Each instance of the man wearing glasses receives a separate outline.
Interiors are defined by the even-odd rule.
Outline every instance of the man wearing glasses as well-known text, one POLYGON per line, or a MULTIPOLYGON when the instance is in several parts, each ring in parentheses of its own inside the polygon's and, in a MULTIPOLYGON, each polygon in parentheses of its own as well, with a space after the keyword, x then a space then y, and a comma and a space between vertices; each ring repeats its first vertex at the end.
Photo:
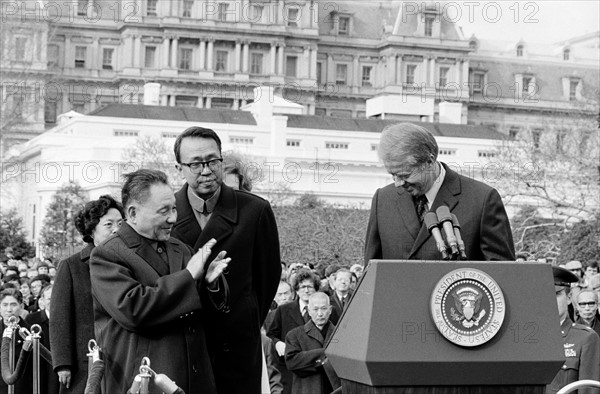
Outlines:
POLYGON ((600 336, 600 320, 597 315, 598 309, 598 296, 595 290, 582 290, 577 296, 576 300, 576 305, 579 317, 576 322, 591 328, 600 336))
POLYGON ((186 180, 186 184, 176 193, 177 219, 173 229, 173 236, 185 242, 196 250, 212 238, 218 240, 214 250, 225 250, 231 261, 225 273, 230 289, 230 309, 223 312, 209 311, 205 319, 209 350, 219 394, 260 393, 262 362, 260 328, 267 314, 280 280, 281 266, 277 226, 270 204, 265 200, 253 194, 232 189, 223 183, 221 140, 213 130, 200 127, 190 127, 177 137, 174 148, 176 167, 186 180))
POLYGON ((374 259, 442 260, 441 254, 423 221, 426 211, 435 211, 444 204, 458 218, 468 260, 483 261, 515 261, 515 255, 512 235, 508 218, 500 196, 495 189, 483 183, 459 174, 437 160, 438 146, 432 134, 423 127, 408 123, 401 123, 387 126, 382 132, 379 147, 379 157, 395 182, 376 191, 373 198, 365 245, 365 264, 374 259))

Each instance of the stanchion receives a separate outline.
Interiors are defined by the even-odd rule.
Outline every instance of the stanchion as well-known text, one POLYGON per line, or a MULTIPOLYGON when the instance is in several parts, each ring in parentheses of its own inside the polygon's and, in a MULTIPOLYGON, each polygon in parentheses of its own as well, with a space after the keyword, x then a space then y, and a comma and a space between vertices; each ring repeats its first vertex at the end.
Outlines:
MULTIPOLYGON (((15 331, 18 326, 18 318, 15 316, 11 316, 8 321, 8 325, 7 326, 12 328, 11 340, 11 344, 9 348, 9 368, 11 373, 15 370, 15 348, 16 344, 15 331)), ((13 385, 8 385, 8 394, 14 394, 14 389, 15 389, 13 385)))
POLYGON ((33 350, 33 394, 40 394, 40 341, 42 329, 38 324, 31 325, 32 352, 33 350))
POLYGON ((100 383, 102 379, 104 372, 104 362, 102 359, 101 349, 93 338, 88 343, 88 378, 84 392, 84 394, 94 394, 99 392, 100 383))
MULTIPOLYGON (((10 318, 3 335, 2 341, 0 363, 2 378, 8 386, 7 392, 15 394, 13 385, 20 379, 22 378, 29 356, 31 348, 31 334, 27 329, 19 327, 16 319, 10 318), (10 348, 14 346, 16 338, 15 331, 19 328, 19 335, 25 339, 18 360, 15 365, 13 357, 13 361, 14 369, 10 368, 10 362, 9 358, 10 352, 10 348)), ((13 356, 16 352, 13 349, 13 356)))
POLYGON ((167 376, 163 374, 158 374, 150 368, 150 359, 147 357, 143 357, 139 370, 140 373, 136 375, 130 389, 126 392, 129 394, 149 394, 150 382, 152 378, 154 383, 164 394, 185 394, 185 392, 180 388, 167 376))

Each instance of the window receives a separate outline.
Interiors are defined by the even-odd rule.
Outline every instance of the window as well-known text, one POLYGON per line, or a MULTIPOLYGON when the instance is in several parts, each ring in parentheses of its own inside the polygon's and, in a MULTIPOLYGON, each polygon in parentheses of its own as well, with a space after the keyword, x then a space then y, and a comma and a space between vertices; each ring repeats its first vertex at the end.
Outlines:
POLYGON ((348 67, 347 64, 337 64, 336 67, 336 85, 346 85, 347 81, 347 71, 348 67))
POLYGON ((57 103, 56 101, 46 100, 44 106, 44 119, 46 124, 52 124, 56 123, 57 119, 57 103))
POLYGON ((326 109, 324 108, 315 108, 315 115, 318 116, 326 116, 326 109))
POLYGON ((478 157, 481 158, 493 158, 497 155, 496 154, 495 152, 487 151, 478 151, 478 157))
POLYGON ((134 130, 114 129, 113 131, 113 135, 117 137, 137 137, 140 131, 134 130))
POLYGON ((516 52, 516 56, 518 57, 522 57, 524 52, 524 49, 523 45, 519 45, 518 47, 517 45, 516 52))
POLYGON ((87 51, 87 47, 80 46, 76 46, 75 49, 75 68, 85 68, 86 59, 87 51))
POLYGON ((178 68, 182 70, 190 70, 192 65, 192 59, 193 49, 191 48, 179 48, 179 59, 178 68))
POLYGON ((192 15, 192 9, 194 2, 193 0, 184 0, 183 2, 183 6, 182 17, 186 18, 190 18, 192 15))
POLYGON ((316 78, 317 84, 321 84, 323 83, 322 74, 322 64, 321 62, 317 62, 316 67, 316 78))
POLYGON ((156 47, 154 46, 147 46, 145 49, 145 58, 144 62, 145 68, 155 68, 156 51, 156 47))
POLYGON ((297 73, 297 57, 295 56, 287 56, 286 59, 286 76, 291 77, 296 77, 297 73))
POLYGON ((16 37, 15 40, 15 60, 19 61, 23 61, 27 59, 25 59, 26 50, 28 46, 28 39, 25 37, 16 37))
POLYGON ((87 11, 88 4, 88 0, 79 0, 77 4, 77 15, 79 16, 83 16, 87 15, 86 11, 87 11))
POLYGON ((298 22, 299 10, 298 8, 288 8, 287 17, 287 25, 291 27, 296 27, 298 26, 298 22))
POLYGON ((162 132, 161 135, 162 138, 177 138, 180 133, 174 132, 162 132))
POLYGON ((569 100, 572 101, 576 101, 577 99, 577 91, 579 83, 579 81, 577 80, 571 80, 569 86, 569 100))
POLYGON ((541 129, 536 129, 532 130, 532 140, 534 148, 534 149, 538 150, 540 147, 540 142, 542 131, 541 129))
POLYGON ((449 70, 449 68, 447 67, 440 67, 439 72, 439 82, 440 88, 445 88, 448 83, 448 78, 447 78, 449 70))
POLYGON ((433 35, 433 28, 434 18, 432 17, 426 17, 425 20, 425 30, 424 32, 426 37, 432 37, 433 35))
POLYGON ((406 66, 406 75, 405 82, 408 84, 414 84, 415 82, 415 75, 417 66, 415 65, 410 64, 406 66))
POLYGON ((518 136, 519 132, 519 127, 515 126, 511 126, 509 130, 509 138, 512 140, 516 140, 518 136))
POLYGON ((253 143, 254 138, 252 137, 237 137, 233 136, 231 137, 230 138, 230 143, 235 144, 252 145, 253 143))
POLYGON ((363 66, 362 69, 362 86, 368 87, 372 86, 371 79, 372 66, 363 66))
POLYGON ((47 61, 48 67, 54 67, 58 66, 59 51, 59 47, 56 45, 48 45, 47 50, 47 61))
POLYGON ((456 149, 442 148, 440 148, 439 151, 439 155, 451 156, 455 156, 456 154, 456 149))
POLYGON ((263 72, 263 54, 259 53, 252 53, 251 56, 251 60, 250 73, 253 74, 262 74, 263 72))
POLYGON ((231 109, 233 106, 233 99, 227 98, 216 97, 212 97, 211 104, 211 108, 216 109, 231 109))
POLYGON ((178 107, 195 107, 197 103, 197 97, 195 96, 185 96, 179 95, 181 96, 176 96, 175 101, 175 105, 178 107))
POLYGON ((481 72, 474 72, 473 74, 472 89, 473 92, 482 92, 484 86, 485 80, 485 73, 481 72))
POLYGON ((108 70, 112 70, 113 68, 113 58, 114 48, 103 48, 102 69, 108 70))
POLYGON ((226 51, 219 50, 217 51, 216 52, 216 56, 215 71, 220 72, 226 72, 228 67, 228 52, 226 51))
POLYGON ((567 130, 563 129, 559 129, 558 131, 557 129, 556 140, 556 150, 559 154, 564 152, 564 146, 566 134, 567 134, 567 130))
POLYGON ((218 4, 218 8, 217 19, 220 21, 227 21, 227 14, 229 6, 229 4, 225 3, 220 3, 218 4))
POLYGON ((348 17, 339 17, 338 35, 341 35, 348 36, 350 32, 350 18, 348 17))
POLYGON ((149 16, 157 16, 157 6, 158 0, 147 0, 146 11, 146 15, 149 16))
POLYGON ((291 147, 300 147, 300 140, 293 140, 289 139, 287 140, 286 141, 286 146, 291 147))
POLYGON ((371 151, 377 151, 378 149, 379 144, 371 144, 371 151))
POLYGON ((563 60, 567 61, 570 60, 570 49, 564 49, 563 54, 563 60))
POLYGON ((349 148, 349 144, 348 143, 334 142, 326 142, 325 144, 325 148, 328 149, 341 149, 346 150, 349 148))

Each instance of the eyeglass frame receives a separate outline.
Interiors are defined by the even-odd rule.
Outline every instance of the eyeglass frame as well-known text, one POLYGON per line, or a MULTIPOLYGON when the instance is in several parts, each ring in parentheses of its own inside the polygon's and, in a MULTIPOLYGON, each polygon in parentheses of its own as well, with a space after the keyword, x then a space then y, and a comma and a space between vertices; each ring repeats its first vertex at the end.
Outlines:
POLYGON ((435 163, 435 161, 431 162, 427 161, 427 162, 422 163, 415 166, 414 167, 408 174, 404 175, 399 175, 396 173, 391 173, 394 183, 398 186, 400 186, 405 183, 415 175, 415 173, 420 172, 422 173, 426 168, 427 166, 433 164, 431 163, 435 163))
POLYGON ((199 174, 207 167, 212 171, 214 171, 219 167, 217 166, 223 162, 223 157, 211 159, 207 161, 199 161, 187 163, 182 163, 184 162, 178 163, 182 166, 188 167, 191 172, 195 174, 199 174), (197 167, 194 170, 193 166, 197 167))
POLYGON ((578 302, 578 305, 583 308, 584 307, 589 306, 587 307, 592 307, 597 306, 598 303, 594 301, 590 301, 592 302, 578 302))

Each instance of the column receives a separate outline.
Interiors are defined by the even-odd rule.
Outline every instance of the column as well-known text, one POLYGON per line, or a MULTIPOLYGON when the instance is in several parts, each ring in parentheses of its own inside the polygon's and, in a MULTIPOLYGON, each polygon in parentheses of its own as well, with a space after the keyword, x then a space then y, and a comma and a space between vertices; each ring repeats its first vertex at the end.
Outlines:
POLYGON ((315 79, 317 76, 317 49, 312 47, 311 51, 312 57, 311 55, 310 73, 309 78, 315 79))
POLYGON ((134 40, 133 67, 136 68, 140 68, 141 48, 141 36, 137 35, 134 40))
POLYGON ((415 81, 419 86, 422 82, 426 84, 428 83, 428 63, 429 59, 425 56, 423 58, 423 62, 422 66, 421 77, 418 81, 415 77, 415 81))
POLYGON ((124 42, 124 66, 127 67, 131 67, 132 65, 133 45, 134 45, 133 40, 133 36, 129 36, 125 37, 124 42))
POLYGON ((166 37, 163 40, 161 51, 161 61, 163 68, 169 68, 170 66, 170 38, 166 37))
POLYGON ((168 104, 168 96, 166 95, 160 95, 160 105, 163 106, 167 106, 168 104))
POLYGON ((210 109, 211 107, 212 102, 212 98, 210 97, 206 97, 206 101, 205 108, 210 109))
POLYGON ((242 66, 242 72, 244 73, 248 73, 249 57, 249 42, 245 41, 243 45, 243 49, 242 66))
POLYGON ((206 61, 205 63, 206 55, 206 42, 201 40, 199 44, 199 53, 198 66, 199 70, 204 70, 206 66, 206 61))
POLYGON ((334 74, 334 65, 333 58, 331 54, 327 54, 326 76, 325 80, 326 82, 327 83, 335 83, 334 74))
POLYGON ((236 40, 235 45, 235 54, 234 58, 235 60, 234 68, 234 72, 239 72, 240 70, 241 47, 241 44, 239 40, 236 40))
POLYGON ((175 97, 177 97, 173 94, 169 96, 169 105, 170 107, 174 107, 176 104, 175 97))
POLYGON ((354 86, 360 87, 361 85, 359 67, 360 67, 359 63, 359 59, 358 55, 354 55, 353 58, 353 77, 351 85, 354 86))
POLYGON ((276 53, 277 49, 275 43, 271 43, 270 54, 270 74, 275 75, 276 73, 276 53))
POLYGON ((197 98, 197 102, 196 107, 202 109, 204 106, 204 98, 202 96, 198 96, 197 98))
POLYGON ((177 69, 178 67, 177 61, 178 55, 178 38, 174 38, 172 39, 171 52, 171 67, 177 69))
POLYGON ((428 85, 434 87, 435 85, 435 57, 434 59, 433 57, 429 59, 429 67, 430 65, 429 74, 429 81, 428 85))
POLYGON ((284 51, 285 44, 279 44, 278 51, 278 73, 279 75, 283 75, 285 74, 283 69, 284 51))
POLYGON ((234 97, 233 104, 233 108, 231 109, 235 110, 239 110, 239 99, 235 99, 234 97))
POLYGON ((462 64, 462 77, 461 81, 464 83, 468 81, 469 66, 469 62, 468 59, 463 59, 462 64))
POLYGON ((298 75, 302 78, 309 78, 310 70, 310 48, 307 44, 303 49, 303 55, 302 57, 303 61, 301 67, 301 71, 298 75))
POLYGON ((93 38, 91 49, 91 54, 92 54, 90 62, 91 67, 89 68, 94 69, 102 69, 102 65, 101 63, 103 60, 102 55, 100 52, 99 43, 97 38, 93 38))
MULTIPOLYGON (((214 39, 209 39, 208 43, 207 52, 207 61, 206 68, 209 72, 213 70, 213 61, 214 43, 214 39)), ((206 107, 209 108, 208 106, 206 107)), ((208 100, 207 103, 208 104, 208 100)))
POLYGON ((462 62, 461 60, 457 59, 454 67, 454 82, 455 82, 461 87, 462 87, 461 82, 462 62))
MULTIPOLYGON (((284 0, 278 0, 278 2, 276 14, 277 17, 276 22, 277 25, 281 24, 285 24, 287 16, 287 15, 283 16, 284 8, 284 0)), ((281 73, 281 70, 278 71, 281 73)))

